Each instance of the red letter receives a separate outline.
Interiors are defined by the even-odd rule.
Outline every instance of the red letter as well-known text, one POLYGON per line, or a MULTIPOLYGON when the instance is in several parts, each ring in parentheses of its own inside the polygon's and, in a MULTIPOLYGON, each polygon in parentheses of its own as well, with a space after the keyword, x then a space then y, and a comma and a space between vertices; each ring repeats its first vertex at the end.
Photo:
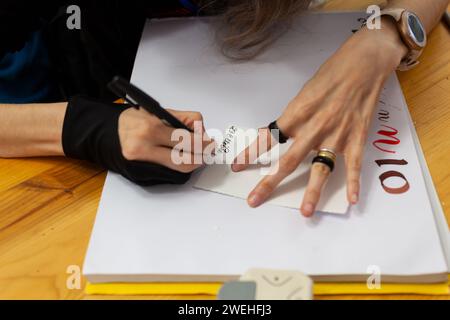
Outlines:
POLYGON ((384 165, 396 165, 403 166, 408 165, 408 162, 405 160, 386 159, 387 160, 376 160, 375 163, 380 167, 384 165))
POLYGON ((387 126, 384 125, 382 126, 389 129, 393 131, 389 131, 383 130, 378 131, 378 134, 389 138, 391 139, 382 139, 376 140, 373 144, 378 150, 389 153, 395 153, 397 152, 381 148, 378 144, 396 145, 400 144, 400 140, 395 136, 398 134, 398 131, 394 128, 387 126))
POLYGON ((392 194, 402 194, 407 192, 410 188, 409 182, 408 181, 404 175, 398 172, 394 171, 390 171, 383 174, 379 177, 383 188, 387 193, 392 194), (397 177, 402 178, 405 182, 405 183, 402 187, 396 188, 392 188, 388 187, 384 184, 385 180, 386 180, 392 177, 397 177))

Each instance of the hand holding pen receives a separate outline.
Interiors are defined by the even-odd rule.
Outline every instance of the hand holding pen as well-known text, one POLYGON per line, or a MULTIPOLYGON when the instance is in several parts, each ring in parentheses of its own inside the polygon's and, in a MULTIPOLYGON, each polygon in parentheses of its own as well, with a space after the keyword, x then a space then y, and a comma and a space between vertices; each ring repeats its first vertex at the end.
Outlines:
POLYGON ((80 96, 72 98, 68 104, 63 133, 63 142, 65 154, 69 157, 91 161, 120 174, 129 180, 137 184, 146 186, 158 184, 183 184, 190 178, 190 173, 202 166, 204 152, 213 152, 215 148, 214 142, 205 138, 202 115, 197 112, 179 111, 162 108, 157 101, 123 79, 116 78, 110 83, 109 87, 118 97, 126 100, 129 104, 120 104, 108 103, 80 96))
POLYGON ((208 146, 208 150, 214 151, 214 146, 212 141, 204 139, 203 116, 197 112, 178 111, 164 108, 154 99, 144 92, 124 79, 116 76, 109 85, 110 90, 134 107, 124 111, 119 120, 118 129, 123 156, 127 159, 133 161, 142 161, 159 164, 176 171, 188 174, 202 166, 203 153, 208 146), (181 153, 180 157, 173 157, 176 153, 181 153), (201 142, 201 146, 196 146, 195 142, 201 142), (180 136, 187 141, 182 142, 180 136), (185 162, 180 163, 181 157, 185 162), (179 149, 173 152, 174 147, 179 149), (176 133, 175 130, 183 130, 176 133))

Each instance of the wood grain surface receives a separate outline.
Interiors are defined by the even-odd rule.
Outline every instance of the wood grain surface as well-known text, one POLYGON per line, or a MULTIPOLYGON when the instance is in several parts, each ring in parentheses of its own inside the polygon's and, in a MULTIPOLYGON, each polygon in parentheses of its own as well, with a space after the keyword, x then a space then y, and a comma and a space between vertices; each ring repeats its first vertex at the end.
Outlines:
MULTIPOLYGON (((100 168, 87 163, 60 158, 40 158, 36 159, 0 159, 0 299, 109 299, 113 297, 87 296, 84 293, 85 280, 82 278, 81 289, 67 289, 66 282, 69 276, 66 272, 69 266, 82 266, 83 261, 105 178, 105 172, 100 168)), ((450 31, 441 23, 430 36, 429 44, 419 66, 411 71, 399 74, 400 81, 408 104, 436 187, 448 221, 450 216, 450 31)), ((450 299, 445 296, 393 295, 380 296, 317 296, 318 299, 450 299)), ((326 5, 327 10, 343 10, 364 8, 375 1, 351 0, 335 0, 326 5)), ((165 296, 148 296, 144 297, 114 297, 112 298, 174 299, 187 297, 165 296)), ((190 299, 212 298, 201 296, 189 296, 190 299)))

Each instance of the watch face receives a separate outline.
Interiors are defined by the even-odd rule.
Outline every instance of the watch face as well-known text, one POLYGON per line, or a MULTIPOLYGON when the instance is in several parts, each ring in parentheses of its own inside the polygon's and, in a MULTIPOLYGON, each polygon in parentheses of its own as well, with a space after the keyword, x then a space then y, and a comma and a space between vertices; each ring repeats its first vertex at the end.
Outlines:
POLYGON ((426 38, 426 34, 424 28, 419 19, 415 14, 409 13, 407 18, 408 20, 408 26, 410 34, 413 39, 416 43, 418 45, 421 47, 425 47, 426 38))

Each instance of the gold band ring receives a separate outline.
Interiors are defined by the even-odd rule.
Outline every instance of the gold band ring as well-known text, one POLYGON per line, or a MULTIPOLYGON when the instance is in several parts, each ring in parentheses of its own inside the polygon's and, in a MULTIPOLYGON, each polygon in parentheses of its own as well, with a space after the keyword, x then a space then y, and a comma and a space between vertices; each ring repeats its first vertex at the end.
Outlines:
POLYGON ((331 173, 334 169, 337 156, 335 152, 331 149, 321 148, 318 152, 317 156, 313 159, 313 164, 317 163, 321 163, 329 167, 331 173))

